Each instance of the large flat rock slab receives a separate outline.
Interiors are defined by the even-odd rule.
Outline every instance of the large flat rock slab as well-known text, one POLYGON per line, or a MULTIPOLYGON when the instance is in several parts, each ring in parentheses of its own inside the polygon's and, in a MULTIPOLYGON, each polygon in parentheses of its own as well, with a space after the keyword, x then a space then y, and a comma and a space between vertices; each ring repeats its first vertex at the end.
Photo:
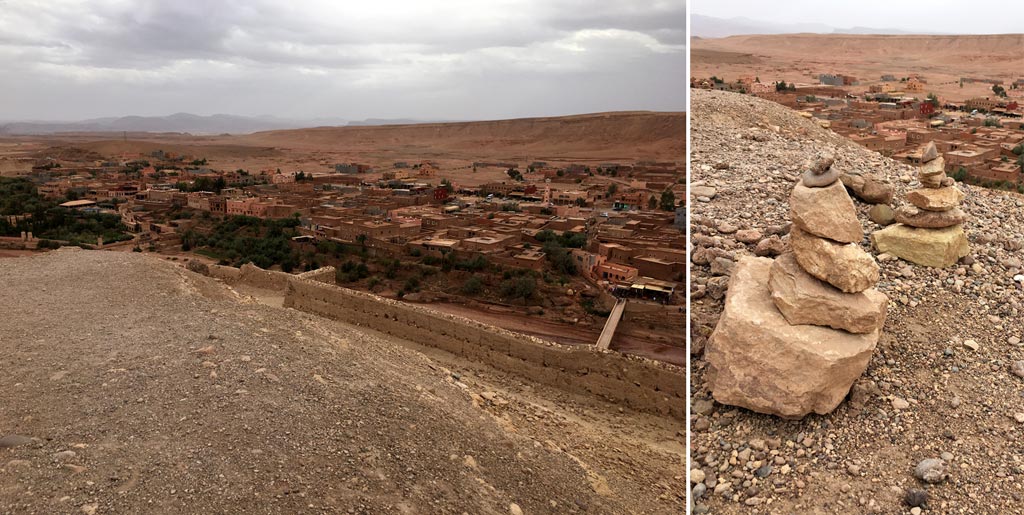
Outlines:
POLYGON ((705 358, 709 365, 709 386, 715 399, 719 402, 789 419, 799 419, 810 413, 826 414, 835 409, 844 399, 853 383, 864 372, 879 338, 879 331, 860 334, 811 325, 790 325, 772 301, 768 284, 772 259, 745 257, 737 263, 730 281, 723 314, 705 349, 705 358))
POLYGON ((919 265, 940 268, 950 266, 969 253, 969 244, 961 225, 938 229, 917 228, 902 224, 894 224, 871 234, 871 241, 876 249, 919 265))
POLYGON ((773 302, 788 322, 795 325, 804 324, 829 327, 855 333, 870 333, 880 329, 884 324, 888 299, 886 295, 872 288, 859 293, 846 293, 812 276, 801 268, 792 253, 785 253, 775 260, 770 269, 769 286, 773 302))
POLYGON ((931 211, 946 211, 958 207, 964 198, 964 194, 955 186, 935 188, 925 188, 914 190, 909 192, 906 197, 909 202, 920 209, 931 211))

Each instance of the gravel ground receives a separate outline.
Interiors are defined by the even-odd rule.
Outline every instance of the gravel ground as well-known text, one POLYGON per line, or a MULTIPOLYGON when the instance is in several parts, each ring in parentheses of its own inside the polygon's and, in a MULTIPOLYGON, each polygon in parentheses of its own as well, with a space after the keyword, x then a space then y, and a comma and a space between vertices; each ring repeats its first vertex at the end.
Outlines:
MULTIPOLYGON (((940 271, 894 259, 880 263, 883 273, 878 288, 890 297, 888 317, 880 343, 863 377, 855 384, 851 396, 831 414, 791 422, 712 402, 705 380, 706 365, 700 354, 720 315, 730 269, 737 257, 786 243, 788 230, 788 197, 806 163, 821 153, 834 154, 839 171, 876 172, 895 187, 894 207, 904 202, 905 193, 914 187, 913 169, 856 145, 777 104, 738 94, 698 90, 692 93, 692 249, 695 263, 691 266, 692 410, 691 484, 695 513, 965 513, 1024 513, 1024 362, 1022 310, 1021 264, 1024 241, 1024 196, 958 185, 968 195, 962 207, 972 217, 965 225, 972 253, 955 266, 940 271), (944 458, 947 476, 934 484, 918 480, 912 472, 926 458, 944 458), (923 490, 927 502, 916 509, 904 500, 911 490, 923 490)), ((855 200, 866 235, 881 227, 867 220, 868 204, 855 200)))
MULTIPOLYGON (((266 306, 164 260, 133 253, 62 250, 38 256, 0 260, 0 392, 0 513, 517 513, 669 513, 682 509, 682 475, 669 485, 670 467, 681 465, 680 451, 649 449, 631 464, 590 461, 603 437, 565 419, 572 413, 549 409, 546 417, 498 415, 499 407, 433 360, 372 333, 296 311, 266 306), (640 478, 649 484, 642 496, 627 488, 640 478), (657 486, 649 477, 666 478, 657 486)), ((511 414, 536 410, 513 397, 511 414)))

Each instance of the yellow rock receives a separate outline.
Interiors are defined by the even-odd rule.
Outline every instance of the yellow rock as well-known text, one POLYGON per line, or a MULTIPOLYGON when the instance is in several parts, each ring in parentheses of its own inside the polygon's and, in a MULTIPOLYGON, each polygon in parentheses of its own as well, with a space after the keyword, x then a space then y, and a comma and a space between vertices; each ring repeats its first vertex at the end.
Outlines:
POLYGON ((894 224, 871 234, 871 241, 878 251, 890 254, 920 265, 938 268, 943 268, 954 264, 962 257, 969 253, 969 245, 961 224, 939 229, 914 228, 903 224, 894 224))

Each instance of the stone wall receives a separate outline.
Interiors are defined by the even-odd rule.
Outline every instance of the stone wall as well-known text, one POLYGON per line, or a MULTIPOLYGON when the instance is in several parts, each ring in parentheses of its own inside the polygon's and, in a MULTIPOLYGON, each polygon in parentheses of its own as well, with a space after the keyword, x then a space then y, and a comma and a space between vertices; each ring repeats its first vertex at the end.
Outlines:
MULTIPOLYGON (((462 318, 297 276, 289 276, 284 306, 363 326, 397 337, 443 350, 524 378, 559 388, 568 392, 593 395, 643 411, 671 416, 682 420, 685 416, 685 380, 683 371, 677 367, 611 352, 599 352, 590 348, 563 346, 462 318)), ((242 282, 248 282, 248 277, 259 278, 256 274, 243 274, 242 282)))

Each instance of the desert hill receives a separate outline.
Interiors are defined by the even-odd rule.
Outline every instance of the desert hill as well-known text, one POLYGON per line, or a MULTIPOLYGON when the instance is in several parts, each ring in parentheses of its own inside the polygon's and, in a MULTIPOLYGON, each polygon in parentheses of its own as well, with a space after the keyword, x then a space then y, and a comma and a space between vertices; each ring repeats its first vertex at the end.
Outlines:
MULTIPOLYGON (((0 260, 0 312, 0 391, 0 511, 18 513, 187 513, 191 512, 270 513, 510 513, 514 502, 526 513, 569 512, 622 513, 639 505, 644 512, 679 511, 682 497, 657 501, 659 478, 673 475, 666 461, 652 466, 655 450, 636 451, 638 433, 616 429, 612 438, 580 428, 577 416, 591 422, 603 415, 562 400, 552 410, 525 401, 535 397, 502 392, 498 404, 479 405, 481 385, 510 384, 468 368, 457 373, 376 333, 288 309, 264 305, 217 282, 150 255, 65 249, 38 256, 0 260), (639 480, 618 480, 627 474, 639 480)), ((673 451, 659 459, 679 463, 673 451)))
POLYGON ((136 153, 145 155, 158 150, 210 159, 212 167, 230 170, 241 168, 258 170, 268 168, 327 170, 335 163, 355 161, 390 167, 392 162, 400 160, 416 163, 427 159, 462 165, 472 161, 539 160, 589 162, 646 160, 683 162, 685 158, 685 136, 686 116, 685 112, 612 112, 569 116, 488 121, 323 127, 261 132, 252 134, 207 136, 186 134, 134 132, 126 135, 106 133, 77 133, 0 137, 0 145, 20 149, 40 158, 70 155, 76 152, 91 152, 114 157, 136 153))
MULTIPOLYGON (((892 207, 905 203, 906 192, 914 188, 914 169, 863 148, 780 105, 746 95, 700 90, 691 93, 691 140, 692 284, 691 320, 693 344, 691 469, 706 479, 697 482, 696 513, 763 513, 767 503, 778 513, 908 513, 903 498, 909 490, 926 490, 928 511, 939 513, 1011 513, 1019 511, 1021 492, 1018 478, 1024 473, 1022 431, 1024 420, 1021 392, 1024 387, 1024 294, 1021 250, 1024 246, 1024 196, 958 184, 964 194, 971 254, 947 269, 928 268, 880 255, 864 241, 861 246, 879 260, 881 279, 877 287, 890 298, 883 334, 864 375, 854 384, 851 395, 830 414, 790 421, 720 404, 710 398, 702 349, 721 315, 732 266, 740 257, 753 255, 759 242, 738 242, 739 231, 757 231, 761 239, 775 238, 788 245, 790 194, 801 172, 820 154, 834 155, 838 172, 871 172, 879 175, 896 189, 892 207), (921 459, 946 459, 949 479, 927 486, 911 474, 921 459)), ((867 217, 870 205, 855 201, 865 235, 882 228, 867 217)))
POLYGON ((571 158, 577 156, 588 158, 644 158, 682 161, 685 157, 685 112, 612 112, 558 117, 512 119, 490 121, 371 126, 331 127, 265 132, 239 137, 237 142, 299 150, 373 149, 381 152, 399 155, 414 155, 418 153, 437 153, 471 158, 482 155, 533 156, 540 158, 571 158))

